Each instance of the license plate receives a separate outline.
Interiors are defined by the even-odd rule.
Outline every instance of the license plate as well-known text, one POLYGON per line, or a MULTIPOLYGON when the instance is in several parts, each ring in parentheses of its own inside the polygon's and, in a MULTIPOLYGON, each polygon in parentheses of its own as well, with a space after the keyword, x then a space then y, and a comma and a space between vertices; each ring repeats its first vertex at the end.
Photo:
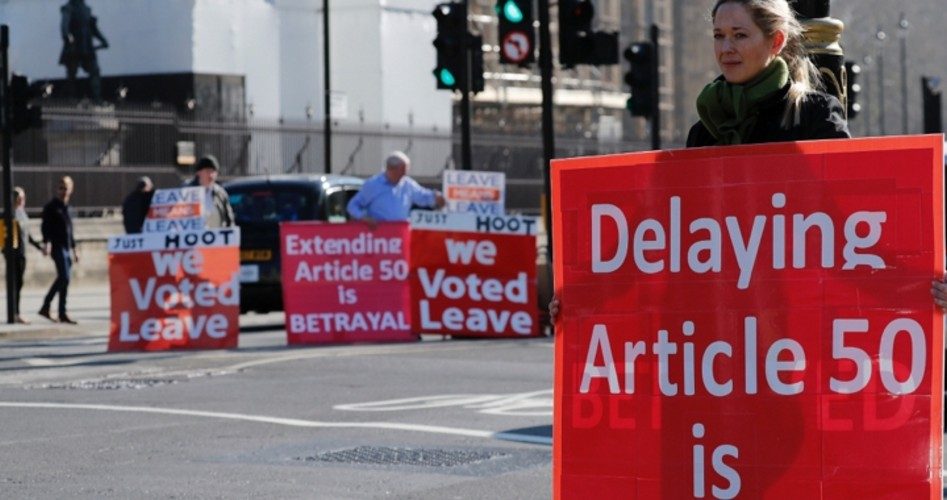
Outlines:
POLYGON ((246 264, 240 266, 239 279, 241 283, 255 283, 259 281, 259 266, 255 264, 246 264))
POLYGON ((272 251, 267 249, 265 250, 241 250, 240 255, 240 261, 268 261, 272 259, 272 251))

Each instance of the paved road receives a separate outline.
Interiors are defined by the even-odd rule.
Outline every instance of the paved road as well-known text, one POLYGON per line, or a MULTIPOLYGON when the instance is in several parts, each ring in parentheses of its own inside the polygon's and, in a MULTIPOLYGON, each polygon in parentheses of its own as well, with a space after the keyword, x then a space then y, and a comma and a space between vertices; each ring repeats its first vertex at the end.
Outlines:
MULTIPOLYGON (((291 498, 550 498, 552 343, 549 339, 517 341, 474 341, 426 339, 417 343, 287 349, 281 314, 242 316, 240 348, 224 351, 107 354, 108 300, 106 288, 73 289, 70 312, 81 324, 67 327, 38 322, 27 326, 0 325, 0 494, 5 498, 172 498, 226 498, 256 496, 291 498)), ((42 292, 30 290, 24 298, 24 311, 37 311, 42 292)))
MULTIPOLYGON (((500 341, 426 340, 416 343, 287 349, 281 314, 242 316, 240 346, 235 350, 161 353, 105 353, 109 301, 104 288, 74 289, 71 311, 79 326, 60 326, 37 322, 27 326, 0 326, 0 498, 223 498, 248 497, 347 499, 397 498, 402 499, 537 499, 550 498, 551 466, 552 340, 500 341)), ((29 291, 24 299, 24 311, 37 310, 41 292, 29 291)))

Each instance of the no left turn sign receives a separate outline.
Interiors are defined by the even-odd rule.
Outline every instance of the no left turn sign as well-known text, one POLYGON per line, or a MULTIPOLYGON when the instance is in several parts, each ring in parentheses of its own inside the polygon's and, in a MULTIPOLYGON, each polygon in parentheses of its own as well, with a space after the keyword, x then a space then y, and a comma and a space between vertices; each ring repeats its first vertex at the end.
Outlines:
POLYGON ((505 59, 513 63, 520 63, 527 59, 533 49, 529 38, 523 31, 511 31, 503 39, 501 47, 502 54, 505 59))

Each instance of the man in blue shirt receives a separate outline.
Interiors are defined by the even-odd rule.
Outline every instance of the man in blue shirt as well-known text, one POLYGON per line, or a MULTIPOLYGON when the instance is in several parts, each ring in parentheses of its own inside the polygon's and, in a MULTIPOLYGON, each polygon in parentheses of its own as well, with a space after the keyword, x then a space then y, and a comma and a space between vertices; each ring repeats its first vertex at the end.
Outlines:
POLYGON ((378 221, 408 221, 411 206, 416 205, 424 207, 437 208, 444 206, 445 201, 440 192, 428 189, 420 185, 406 174, 410 167, 410 159, 402 151, 394 151, 387 159, 384 171, 368 179, 357 194, 348 202, 347 211, 352 219, 366 222, 373 229, 378 221))

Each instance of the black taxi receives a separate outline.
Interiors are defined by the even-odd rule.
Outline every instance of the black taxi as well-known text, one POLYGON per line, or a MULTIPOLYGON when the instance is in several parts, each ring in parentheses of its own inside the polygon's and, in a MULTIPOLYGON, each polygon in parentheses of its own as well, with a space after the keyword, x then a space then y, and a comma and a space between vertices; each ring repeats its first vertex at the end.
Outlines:
POLYGON ((241 234, 240 257, 240 302, 241 312, 255 311, 263 313, 283 309, 281 280, 279 222, 313 220, 335 222, 345 222, 348 218, 346 207, 348 202, 362 186, 363 180, 355 177, 330 174, 298 174, 291 175, 253 176, 234 179, 223 184, 228 193, 241 234))

